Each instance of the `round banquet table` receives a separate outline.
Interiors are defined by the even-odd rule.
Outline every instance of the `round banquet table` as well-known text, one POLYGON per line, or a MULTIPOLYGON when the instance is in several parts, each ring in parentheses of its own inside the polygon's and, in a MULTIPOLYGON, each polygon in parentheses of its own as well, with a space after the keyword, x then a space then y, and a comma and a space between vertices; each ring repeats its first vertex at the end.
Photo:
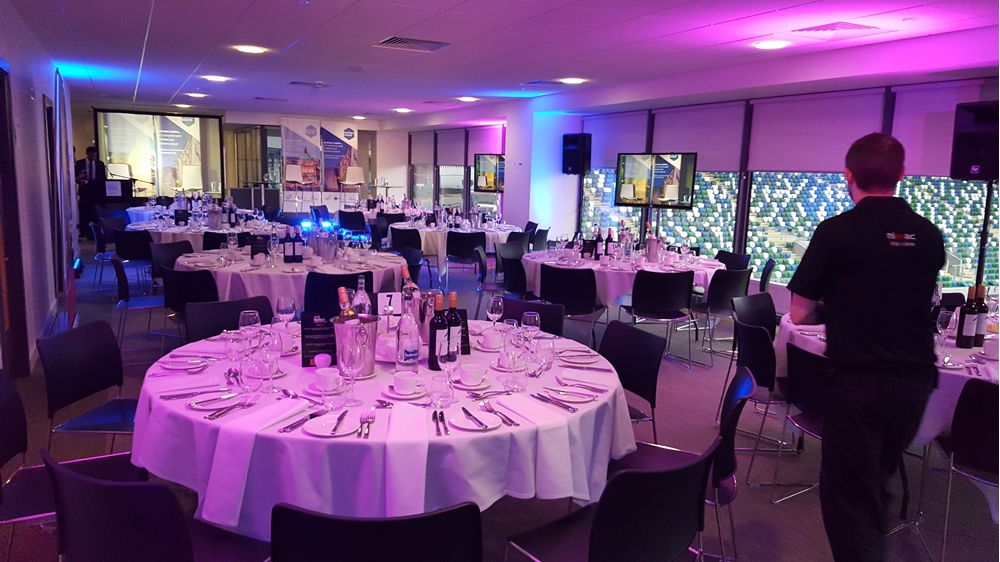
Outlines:
POLYGON ((204 232, 208 231, 222 233, 235 232, 254 232, 256 229, 250 228, 238 227, 234 229, 214 230, 183 226, 170 226, 164 229, 158 229, 150 222, 143 223, 132 223, 127 226, 127 230, 145 230, 151 233, 152 243, 170 243, 185 240, 190 242, 194 251, 200 253, 203 249, 204 232))
MULTIPOLYGON (((959 397, 966 382, 978 375, 964 368, 954 369, 939 367, 938 387, 930 394, 921 424, 913 441, 914 445, 924 446, 930 443, 939 435, 949 432, 959 397)), ((775 338, 776 374, 779 377, 787 376, 787 344, 791 343, 806 351, 818 355, 824 355, 826 350, 825 325, 796 325, 792 323, 789 314, 784 314, 781 319, 778 331, 775 338)), ((961 349, 956 347, 953 338, 946 341, 946 353, 952 356, 952 362, 962 365, 969 358, 975 354, 981 357, 979 349, 961 349)), ((997 383, 1000 372, 1000 366, 996 360, 985 360, 986 364, 977 364, 979 373, 993 383, 997 383)), ((998 492, 996 487, 981 485, 980 489, 984 492, 991 507, 994 521, 998 520, 998 492)))
MULTIPOLYGON (((201 374, 151 378, 149 374, 162 370, 154 363, 143 385, 135 421, 132 461, 155 475, 196 490, 199 500, 197 518, 265 541, 269 538, 271 506, 284 502, 323 513, 359 517, 400 516, 427 512, 471 500, 484 509, 503 496, 549 499, 571 497, 582 504, 597 501, 606 483, 608 461, 636 450, 623 389, 608 362, 602 358, 592 365, 607 367, 607 371, 566 370, 556 367, 528 383, 528 392, 540 392, 544 386, 555 386, 555 374, 606 386, 609 391, 571 413, 521 393, 491 398, 493 404, 521 424, 517 427, 500 426, 488 431, 465 431, 453 426, 450 435, 436 435, 431 410, 396 400, 392 409, 379 409, 368 440, 351 435, 335 438, 312 437, 301 428, 285 434, 277 430, 316 408, 302 400, 280 399, 268 393, 254 407, 235 411, 216 421, 205 420, 205 411, 192 411, 183 400, 163 401, 156 397, 167 392, 220 386, 230 362, 223 357, 201 374)), ((358 427, 359 415, 380 399, 391 381, 391 364, 377 363, 375 377, 356 382, 355 394, 365 405, 349 409, 343 427, 350 431, 358 427)), ((275 380, 275 385, 303 393, 314 377, 314 368, 302 368, 299 355, 279 360, 279 368, 288 374, 275 380)), ((459 401, 444 411, 448 419, 465 420, 460 409, 464 406, 482 419, 492 421, 464 392, 456 391, 459 401)), ((205 340, 187 345, 179 351, 223 356, 223 342, 205 340)), ((461 362, 489 365, 498 355, 475 351, 461 362)), ((497 370, 486 369, 493 389, 499 387, 497 370)), ((582 346, 570 340, 557 339, 557 349, 582 346)), ((422 363, 418 374, 426 380, 431 374, 422 363)), ((489 323, 472 321, 471 326, 481 328, 489 323)))
POLYGON ((379 253, 364 266, 354 264, 343 269, 328 263, 314 268, 304 264, 286 264, 281 261, 281 256, 277 256, 274 268, 252 268, 248 255, 242 255, 239 261, 224 267, 216 267, 218 250, 182 255, 175 263, 175 269, 186 271, 205 269, 211 271, 215 279, 221 300, 233 300, 262 295, 268 296, 273 305, 278 297, 293 296, 299 307, 303 306, 307 274, 311 271, 329 274, 360 274, 369 271, 373 274, 373 287, 366 288, 370 293, 387 291, 392 292, 400 291, 402 280, 400 267, 406 263, 403 258, 389 253, 379 253))
POLYGON ((474 229, 466 231, 441 227, 428 227, 420 226, 416 227, 403 223, 397 223, 390 226, 387 240, 391 248, 392 240, 392 230, 397 229, 417 229, 420 234, 423 255, 436 255, 439 272, 439 277, 443 278, 447 267, 447 235, 449 231, 462 232, 486 232, 486 243, 485 252, 492 253, 496 243, 505 243, 510 233, 522 230, 517 227, 509 225, 503 225, 496 228, 486 229, 474 229))
MULTIPOLYGON (((541 295, 541 268, 543 264, 561 268, 584 269, 593 269, 595 273, 598 300, 606 305, 626 294, 631 293, 636 271, 633 267, 603 266, 596 260, 583 260, 571 265, 559 260, 547 251, 539 251, 526 254, 522 257, 528 289, 536 295, 541 295)), ((640 268, 648 271, 669 273, 690 270, 694 271, 694 284, 707 289, 714 272, 725 267, 720 261, 707 258, 698 258, 688 266, 677 266, 658 265, 646 263, 640 268)))
POLYGON ((130 223, 134 223, 149 222, 153 221, 156 212, 154 209, 144 206, 139 206, 137 207, 131 207, 126 210, 130 220, 130 223))

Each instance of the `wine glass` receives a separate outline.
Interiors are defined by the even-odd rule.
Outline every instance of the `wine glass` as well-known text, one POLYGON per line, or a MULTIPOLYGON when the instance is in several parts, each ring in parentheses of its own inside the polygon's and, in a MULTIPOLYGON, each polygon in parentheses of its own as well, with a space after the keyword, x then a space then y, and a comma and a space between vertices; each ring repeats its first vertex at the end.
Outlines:
POLYGON ((555 351, 554 341, 550 339, 537 340, 535 350, 537 359, 546 371, 551 369, 554 363, 555 351))
POLYGON ((436 408, 445 409, 449 407, 453 400, 453 392, 450 377, 450 375, 434 375, 431 379, 430 383, 429 396, 432 405, 436 408))
POLYGON ((364 347, 352 338, 348 338, 349 341, 345 342, 341 347, 338 353, 337 361, 341 371, 348 383, 347 398, 344 405, 346 407, 354 407, 362 405, 364 402, 354 397, 354 391, 355 377, 362 368, 364 364, 364 347))
POLYGON ((269 263, 269 268, 276 268, 276 262, 275 258, 279 247, 279 242, 276 233, 272 233, 269 238, 267 244, 268 254, 267 259, 269 263))
POLYGON ((295 315, 296 309, 295 300, 290 297, 278 297, 276 303, 276 314, 277 318, 283 321, 285 326, 285 330, 287 331, 289 322, 295 315))
POLYGON ((261 391, 264 393, 276 393, 281 391, 273 385, 273 379, 277 369, 277 363, 282 354, 283 346, 282 340, 278 332, 273 330, 262 331, 261 356, 265 367, 268 380, 268 385, 261 391))
POLYGON ((946 344, 947 337, 956 329, 958 321, 958 315, 949 310, 940 310, 936 323, 938 334, 936 334, 937 344, 939 354, 943 351, 946 344))
POLYGON ((493 296, 488 304, 487 313, 488 318, 492 321, 493 324, 492 328, 495 332, 496 326, 496 322, 503 316, 504 307, 503 298, 499 296, 493 296))
POLYGON ((529 311, 522 314, 521 326, 525 336, 528 340, 529 348, 540 329, 541 322, 539 314, 533 311, 529 311))
POLYGON ((242 333, 237 330, 228 330, 223 332, 225 344, 225 352, 226 356, 231 362, 236 363, 243 355, 245 344, 245 339, 242 333))
POLYGON ((454 374, 459 365, 461 354, 461 346, 460 342, 443 341, 438 345, 437 358, 440 366, 447 376, 450 385, 454 378, 454 374))
POLYGON ((239 329, 247 343, 252 343, 252 338, 256 335, 260 328, 261 324, 259 313, 255 310, 247 310, 245 311, 241 311, 239 321, 239 329))

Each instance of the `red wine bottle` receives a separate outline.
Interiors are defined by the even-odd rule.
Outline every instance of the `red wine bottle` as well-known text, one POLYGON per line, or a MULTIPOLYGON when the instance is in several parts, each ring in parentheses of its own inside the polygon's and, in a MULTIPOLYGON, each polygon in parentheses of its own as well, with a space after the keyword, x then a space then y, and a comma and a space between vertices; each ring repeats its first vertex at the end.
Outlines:
POLYGON ((440 371, 441 369, 438 359, 438 348, 442 343, 447 344, 448 340, 448 331, 449 327, 443 311, 444 305, 444 299, 443 295, 437 295, 435 301, 435 311, 430 323, 429 347, 428 368, 434 371, 440 371))
POLYGON ((956 337, 956 346, 959 348, 969 349, 973 347, 978 321, 978 312, 976 304, 976 287, 970 287, 968 291, 968 298, 960 309, 960 313, 957 336, 956 337))
POLYGON ((979 285, 977 289, 976 307, 978 316, 974 339, 973 347, 983 347, 985 342, 985 337, 987 329, 987 318, 989 310, 985 302, 985 286, 979 285))

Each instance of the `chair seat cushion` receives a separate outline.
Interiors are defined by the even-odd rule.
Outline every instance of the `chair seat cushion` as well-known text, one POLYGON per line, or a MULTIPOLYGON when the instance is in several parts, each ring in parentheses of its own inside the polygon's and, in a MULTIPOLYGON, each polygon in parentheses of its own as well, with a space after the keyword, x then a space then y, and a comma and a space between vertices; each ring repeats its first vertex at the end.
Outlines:
POLYGON ((635 422, 644 421, 652 421, 651 416, 634 407, 629 404, 628 408, 631 421, 635 422))
POLYGON ((800 413, 788 417, 789 421, 804 432, 817 439, 822 439, 821 429, 822 425, 822 416, 810 413, 800 413))
MULTIPOLYGON (((984 482, 991 483, 995 486, 998 484, 998 474, 994 472, 983 470, 956 462, 955 469, 964 475, 984 482)), ((951 434, 942 434, 935 438, 935 440, 947 456, 954 451, 951 434)))
POLYGON ((117 399, 106 403, 83 414, 65 422, 54 428, 55 432, 67 432, 71 431, 82 432, 115 433, 132 433, 134 429, 134 420, 138 399, 117 399))
POLYGON ((624 305, 620 307, 628 314, 634 317, 638 318, 658 320, 678 320, 689 318, 689 314, 680 310, 662 311, 650 311, 638 310, 629 305, 624 305))
POLYGON ((505 290, 503 283, 487 283, 480 284, 479 290, 485 292, 502 292, 505 290))
MULTIPOLYGON (((129 310, 138 310, 164 307, 164 297, 161 295, 153 295, 155 296, 134 297, 130 298, 128 305, 129 310)), ((123 301, 119 301, 116 307, 120 310, 126 307, 123 301)))
POLYGON ((531 554, 533 558, 547 562, 587 561, 589 554, 590 532, 598 504, 593 503, 553 522, 507 538, 507 540, 521 549, 531 554))
POLYGON ((626 455, 620 459, 610 461, 608 475, 609 479, 616 472, 626 469, 653 470, 659 470, 674 469, 690 463, 699 458, 698 454, 666 446, 641 442, 636 442, 637 450, 626 455))

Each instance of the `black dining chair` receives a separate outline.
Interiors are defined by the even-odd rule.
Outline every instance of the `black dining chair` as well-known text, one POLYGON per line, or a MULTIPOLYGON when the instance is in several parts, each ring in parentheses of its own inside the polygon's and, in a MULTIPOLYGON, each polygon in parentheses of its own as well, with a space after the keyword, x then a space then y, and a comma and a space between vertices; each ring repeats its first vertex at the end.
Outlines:
POLYGON ((322 514, 279 502, 272 508, 271 525, 271 562, 394 562, 404 560, 433 560, 437 562, 469 562, 482 560, 482 531, 480 509, 475 503, 467 502, 458 505, 427 513, 400 517, 374 518, 355 518, 322 514))
POLYGON ((727 270, 741 270, 749 268, 750 258, 750 254, 740 254, 722 250, 718 250, 715 257, 716 260, 724 264, 727 270))
MULTIPOLYGON (((772 341, 774 340, 777 328, 777 317, 773 300, 769 293, 755 293, 757 294, 732 298, 732 317, 746 324, 765 328, 768 332, 772 341)), ((720 396, 720 401, 717 411, 716 420, 720 420, 722 401, 738 351, 738 337, 734 335, 732 349, 725 379, 720 396)))
POLYGON ((548 234, 550 229, 543 229, 541 230, 536 230, 532 238, 531 247, 531 251, 547 250, 548 234))
POLYGON ((98 221, 104 233, 107 244, 115 244, 114 233, 117 230, 125 230, 127 226, 126 220, 121 217, 100 217, 98 221))
POLYGON ((541 300, 552 303, 561 304, 565 307, 567 317, 571 319, 589 318, 591 325, 591 347, 596 347, 596 334, 595 327, 597 320, 597 316, 608 310, 606 306, 598 300, 595 274, 593 269, 574 269, 555 267, 543 263, 540 273, 540 295, 541 300))
MULTIPOLYGON (((226 247, 228 243, 228 233, 224 232, 205 231, 203 235, 203 251, 212 250, 217 250, 226 247)), ((251 232, 237 232, 238 247, 243 247, 249 245, 251 237, 251 232)))
POLYGON ((522 250, 522 254, 528 253, 531 239, 535 232, 529 232, 525 231, 523 232, 511 232, 509 233, 505 243, 510 244, 516 244, 520 246, 522 250))
POLYGON ((452 264, 458 264, 478 266, 479 261, 479 257, 475 249, 477 247, 486 248, 486 236, 485 232, 459 232, 454 230, 447 232, 446 238, 446 252, 448 269, 445 276, 446 286, 445 292, 450 292, 450 277, 448 273, 452 264))
MULTIPOLYGON (((164 288, 164 304, 169 311, 167 318, 176 324, 181 341, 186 341, 183 332, 183 328, 186 323, 185 314, 187 304, 193 302, 214 302, 220 300, 217 286, 214 277, 211 272, 206 270, 186 271, 176 270, 165 266, 161 266, 164 288)), ((161 355, 165 339, 165 330, 161 339, 161 355)))
POLYGON ((539 314, 540 322, 540 331, 562 337, 565 313, 565 307, 559 304, 553 304, 503 297, 503 313, 499 321, 514 319, 520 323, 525 312, 535 312, 539 314))
POLYGON ((368 223, 364 213, 360 211, 351 211, 339 210, 338 213, 339 228, 355 232, 365 232, 368 223))
MULTIPOLYGON (((374 293, 373 286, 373 274, 370 270, 362 273, 334 274, 327 274, 316 272, 308 272, 306 279, 303 308, 306 312, 318 314, 327 317, 339 315, 341 311, 338 298, 338 288, 343 287, 356 291, 358 287, 358 277, 363 276, 366 289, 370 296, 374 293)), ((376 302, 373 297, 372 302, 376 302)))
POLYGON ((131 269, 135 269, 137 273, 137 287, 141 289, 147 285, 145 277, 147 268, 151 268, 152 257, 151 252, 152 237, 150 233, 144 230, 133 231, 114 229, 115 251, 116 255, 131 269))
POLYGON ((151 269, 152 285, 155 290, 158 280, 162 285, 162 274, 160 270, 163 266, 174 268, 176 259, 185 254, 193 253, 193 248, 190 241, 184 240, 168 243, 154 243, 150 245, 151 259, 151 269))
POLYGON ((192 302, 187 304, 185 308, 185 333, 188 342, 198 341, 218 335, 227 330, 237 330, 239 326, 239 318, 242 311, 253 310, 257 311, 262 325, 267 327, 272 321, 274 316, 271 303, 268 297, 263 295, 253 297, 228 301, 206 302, 192 302))
POLYGON ((532 560, 545 561, 614 562, 629 561, 676 560, 687 553, 692 541, 704 528, 704 507, 709 472, 722 438, 716 438, 704 453, 687 463, 661 470, 621 470, 611 477, 599 500, 555 521, 507 538, 507 548, 512 547, 532 560))
POLYGON ((48 473, 55 499, 59 559, 86 562, 111 561, 174 562, 193 562, 197 560, 262 560, 268 553, 267 543, 237 535, 205 523, 187 520, 174 494, 163 484, 152 482, 116 482, 80 474, 53 460, 46 450, 41 450, 41 455, 48 473))
POLYGON ((385 239, 388 237, 390 224, 384 217, 380 216, 375 219, 375 221, 369 225, 372 229, 373 234, 372 247, 375 249, 376 245, 375 228, 378 232, 377 243, 378 241, 377 251, 382 251, 385 246, 385 239))
POLYGON ((96 222, 91 221, 89 225, 95 240, 95 253, 94 260, 97 264, 98 270, 97 275, 93 276, 92 292, 99 292, 103 283, 103 275, 105 266, 114 255, 114 251, 108 251, 107 244, 104 234, 103 228, 96 222))
POLYGON ((113 453, 116 435, 133 433, 137 399, 120 397, 123 381, 123 363, 116 336, 108 322, 97 321, 74 329, 36 340, 36 345, 45 379, 47 416, 49 421, 48 448, 51 449, 52 433, 83 434, 112 434, 111 451, 113 453), (118 397, 55 426, 55 417, 62 410, 90 396, 115 386, 118 387, 118 397))
MULTIPOLYGON (((732 561, 737 559, 736 529, 732 505, 737 495, 738 481, 736 474, 738 467, 735 444, 735 437, 740 416, 748 399, 756 389, 756 383, 748 369, 743 368, 737 372, 725 395, 722 420, 719 427, 718 437, 721 441, 714 457, 711 472, 712 492, 706 495, 706 503, 715 508, 716 519, 722 560, 727 560, 721 513, 722 506, 728 507, 733 554, 732 561)), ((638 442, 636 450, 617 460, 612 460, 609 465, 609 476, 624 469, 661 470, 688 463, 698 458, 699 454, 661 445, 638 442)))
POLYGON ((654 443, 658 442, 655 412, 657 397, 657 384, 660 365, 666 346, 666 339, 633 326, 617 321, 611 321, 605 332, 598 352, 610 362, 616 371, 624 389, 633 393, 649 403, 650 415, 630 405, 628 407, 630 419, 633 424, 648 422, 652 424, 654 443))
POLYGON ((534 233, 537 229, 538 225, 539 224, 529 220, 526 224, 524 229, 523 232, 530 233, 534 233))
MULTIPOLYGON (((418 250, 427 263, 429 275, 432 275, 431 269, 432 265, 429 259, 433 257, 434 261, 434 266, 440 268, 441 264, 437 263, 437 255, 429 256, 423 253, 422 246, 422 241, 419 230, 414 228, 402 227, 396 228, 390 227, 391 231, 391 249, 396 252, 402 253, 402 248, 410 248, 418 250)), ((433 277, 430 284, 433 288, 433 277)), ((414 277, 415 281, 418 278, 414 277)))
POLYGON ((428 287, 433 288, 433 275, 429 264, 422 256, 420 250, 404 246, 399 249, 399 254, 403 257, 406 262, 409 273, 412 280, 419 285, 419 274, 426 263, 427 266, 429 283, 428 287))
POLYGON ((310 212, 315 223, 320 224, 324 221, 330 221, 330 214, 327 205, 320 205, 318 206, 310 206, 310 212))
POLYGON ((714 355, 715 327, 721 319, 731 315, 733 298, 747 295, 752 268, 742 270, 718 270, 713 273, 707 293, 707 299, 694 303, 691 309, 693 313, 705 316, 705 332, 701 348, 705 349, 706 341, 709 354, 709 367, 714 366, 714 355))
POLYGON ((147 310, 149 313, 147 325, 147 331, 151 326, 152 311, 165 306, 164 295, 155 295, 132 297, 126 273, 120 259, 114 256, 111 260, 117 283, 117 296, 115 307, 119 314, 116 336, 119 347, 123 346, 124 335, 127 324, 128 313, 133 310, 147 310))
POLYGON ((769 292, 769 286, 772 274, 776 264, 775 260, 769 258, 765 263, 761 271, 761 277, 759 281, 758 292, 765 293, 769 292))
POLYGON ((484 293, 489 293, 491 297, 497 293, 503 293, 505 290, 504 284, 487 281, 487 263, 485 251, 481 246, 474 248, 478 258, 478 274, 477 274, 479 285, 477 286, 478 298, 475 319, 479 319, 480 310, 484 293))
POLYGON ((382 218, 390 225, 400 222, 406 222, 406 216, 402 213, 391 213, 377 212, 377 218, 382 218))
MULTIPOLYGON (((675 324, 691 320, 691 305, 694 271, 686 271, 674 273, 666 273, 638 270, 633 281, 631 305, 624 305, 620 308, 632 317, 632 324, 661 322, 666 324, 666 341, 667 357, 672 360, 677 360, 669 351, 675 324)), ((691 342, 692 334, 688 329, 688 350, 687 365, 677 362, 690 371, 692 358, 691 342)))

